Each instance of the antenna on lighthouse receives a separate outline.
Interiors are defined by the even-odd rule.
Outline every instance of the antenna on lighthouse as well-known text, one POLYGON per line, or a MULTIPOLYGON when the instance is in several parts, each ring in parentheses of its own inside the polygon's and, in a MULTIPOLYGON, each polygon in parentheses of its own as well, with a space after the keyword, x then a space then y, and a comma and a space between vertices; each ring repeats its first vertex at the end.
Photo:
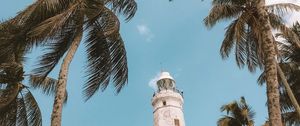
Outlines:
POLYGON ((160 68, 161 72, 164 72, 163 67, 162 63, 163 64, 164 63, 160 62, 160 68))

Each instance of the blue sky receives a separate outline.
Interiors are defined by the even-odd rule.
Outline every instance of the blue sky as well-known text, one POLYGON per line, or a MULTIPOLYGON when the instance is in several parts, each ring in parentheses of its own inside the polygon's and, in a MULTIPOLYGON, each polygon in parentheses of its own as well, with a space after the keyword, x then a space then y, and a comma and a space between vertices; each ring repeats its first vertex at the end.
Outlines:
MULTIPOLYGON (((184 113, 187 126, 212 126, 216 125, 216 121, 224 114, 219 111, 220 106, 234 100, 238 100, 240 96, 245 96, 248 102, 256 112, 255 120, 257 125, 263 124, 267 117, 265 87, 258 86, 256 82, 257 76, 261 73, 258 70, 256 74, 249 73, 246 69, 241 70, 236 66, 235 61, 232 57, 227 60, 222 60, 219 54, 219 47, 224 35, 224 30, 229 23, 223 22, 210 30, 204 27, 202 20, 207 15, 210 8, 210 1, 192 0, 173 0, 173 3, 166 0, 137 0, 138 4, 138 10, 135 17, 128 23, 122 21, 121 29, 121 33, 126 45, 129 67, 129 78, 128 85, 124 88, 120 94, 116 95, 112 87, 108 88, 105 92, 99 92, 86 103, 83 102, 82 89, 85 78, 84 79, 85 54, 83 45, 80 47, 71 65, 68 83, 69 100, 63 111, 63 126, 152 126, 153 122, 151 101, 153 90, 148 83, 162 68, 170 72, 175 79, 178 88, 184 91, 184 113)), ((17 12, 23 9, 34 0, 7 0, 1 2, 0 9, 0 15, 1 19, 5 19, 15 16, 17 12)), ((50 126, 50 118, 53 101, 53 98, 42 94, 38 91, 33 91, 41 108, 43 117, 43 126, 50 126)), ((28 55, 28 60, 25 65, 26 72, 30 72, 37 60, 37 56, 42 52, 38 49, 28 55)), ((56 78, 58 73, 58 67, 49 76, 56 78)))

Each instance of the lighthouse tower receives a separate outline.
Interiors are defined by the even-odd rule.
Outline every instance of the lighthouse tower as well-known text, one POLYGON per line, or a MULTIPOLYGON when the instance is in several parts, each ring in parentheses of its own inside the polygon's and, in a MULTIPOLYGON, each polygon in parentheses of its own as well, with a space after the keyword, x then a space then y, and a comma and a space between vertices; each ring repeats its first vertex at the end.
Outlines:
POLYGON ((154 94, 152 100, 153 111, 154 117, 154 126, 185 126, 184 116, 183 111, 183 102, 184 104, 183 97, 183 93, 180 91, 176 89, 175 81, 174 80, 171 75, 167 72, 161 72, 159 79, 157 82, 157 86, 158 88, 156 92, 154 94))

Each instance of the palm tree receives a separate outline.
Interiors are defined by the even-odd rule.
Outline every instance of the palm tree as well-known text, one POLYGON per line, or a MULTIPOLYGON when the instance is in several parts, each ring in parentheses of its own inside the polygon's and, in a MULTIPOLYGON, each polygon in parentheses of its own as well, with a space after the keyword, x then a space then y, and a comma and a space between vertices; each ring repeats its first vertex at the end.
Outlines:
POLYGON ((100 88, 103 92, 109 84, 111 78, 114 82, 117 93, 119 93, 126 83, 128 78, 126 52, 123 41, 119 33, 119 21, 115 13, 121 13, 126 15, 126 20, 130 19, 134 16, 136 9, 136 4, 134 0, 55 0, 52 2, 45 0, 38 0, 37 2, 20 13, 13 21, 15 23, 21 24, 25 26, 36 26, 32 29, 29 27, 30 31, 28 34, 29 46, 33 46, 40 43, 45 47, 46 45, 47 53, 42 56, 38 65, 39 67, 32 72, 35 75, 42 78, 35 82, 42 82, 63 57, 62 65, 59 74, 51 121, 52 126, 61 126, 61 119, 62 107, 65 96, 66 86, 69 66, 82 39, 84 30, 88 33, 85 42, 87 50, 88 64, 86 69, 88 78, 84 87, 84 92, 85 100, 87 100, 100 88), (31 20, 35 20, 37 17, 37 22, 41 21, 38 25, 32 25, 31 20), (43 21, 44 17, 50 17, 43 21), (50 9, 50 11, 44 10, 46 9, 50 9), (26 25, 27 22, 31 25, 26 25))
MULTIPOLYGON (((280 48, 279 49, 281 55, 279 67, 282 69, 278 69, 279 71, 280 81, 283 85, 287 85, 291 88, 286 88, 287 86, 281 87, 280 92, 280 99, 282 114, 283 112, 282 116, 286 125, 298 125, 300 124, 300 120, 299 107, 295 106, 295 102, 298 103, 300 102, 300 96, 299 98, 300 92, 300 78, 299 80, 300 74, 300 69, 299 71, 300 63, 300 59, 299 61, 300 53, 300 48, 299 44, 291 39, 293 36, 292 36, 280 34, 277 35, 283 37, 285 41, 281 42, 277 42, 280 48), (294 94, 295 98, 291 99, 289 94, 294 94)), ((291 29, 295 32, 298 38, 300 38, 300 25, 297 21, 297 23, 295 23, 291 29)), ((260 79, 263 79, 263 75, 261 75, 260 79)), ((264 80, 259 80, 260 82, 264 80)))
POLYGON ((254 122, 253 119, 255 114, 253 110, 250 109, 252 108, 248 106, 244 97, 241 97, 240 102, 235 101, 231 103, 224 105, 221 108, 221 112, 222 112, 226 111, 226 115, 219 119, 217 123, 218 126, 254 126, 254 122))
POLYGON ((283 4, 283 3, 271 5, 265 5, 265 0, 213 0, 213 6, 208 16, 204 19, 206 27, 213 27, 219 20, 233 19, 233 21, 227 28, 223 42, 220 51, 223 58, 227 58, 231 52, 232 48, 235 48, 235 55, 237 64, 240 68, 247 65, 250 72, 254 72, 257 67, 263 68, 266 74, 267 91, 268 103, 268 108, 270 123, 270 125, 281 125, 281 117, 279 101, 279 95, 277 75, 277 60, 276 62, 277 51, 276 53, 277 48, 274 43, 274 38, 272 34, 272 29, 280 30, 284 33, 292 33, 283 23, 282 18, 278 15, 289 10, 300 10, 300 8, 296 5, 288 3, 283 4))
POLYGON ((40 110, 37 103, 35 99, 28 88, 28 87, 21 83, 24 78, 23 66, 22 65, 23 59, 23 55, 26 51, 24 46, 20 43, 16 42, 18 40, 24 37, 17 34, 15 34, 20 32, 20 27, 11 24, 7 22, 5 22, 0 25, 0 45, 1 51, 7 48, 11 48, 15 50, 8 55, 0 55, 0 125, 11 126, 19 125, 22 126, 42 126, 42 119, 40 110))
MULTIPOLYGON (((27 50, 24 41, 23 27, 11 23, 11 20, 1 23, 0 28, 0 50, 7 53, 4 55, 1 53, 0 58, 0 124, 2 125, 13 126, 17 125, 24 126, 42 126, 42 119, 40 110, 38 105, 35 99, 29 89, 29 87, 22 83, 24 77, 29 76, 24 73, 23 69, 24 55, 30 50, 27 50)), ((40 77, 32 75, 30 75, 30 87, 37 88, 41 88, 43 93, 48 94, 53 94, 55 91, 57 81, 51 78, 47 77, 41 82, 37 83, 36 80, 39 80, 40 77)))
POLYGON ((41 126, 42 124, 42 119, 40 110, 37 103, 35 99, 28 88, 28 87, 21 83, 20 80, 16 79, 16 77, 18 78, 22 77, 23 72, 21 67, 20 69, 20 65, 11 63, 7 64, 8 63, 2 63, 0 66, 1 73, 0 74, 1 75, 0 79, 2 80, 0 86, 0 123, 1 125, 10 126, 41 126))
MULTIPOLYGON (((279 80, 280 84, 280 103, 283 121, 284 124, 285 122, 285 125, 290 126, 299 125, 300 123, 300 121, 299 114, 294 105, 294 101, 290 99, 289 92, 293 93, 293 94, 295 97, 295 101, 298 102, 300 101, 300 88, 299 83, 300 85, 300 78, 299 80, 300 75, 300 71, 299 69, 300 65, 295 63, 291 63, 280 63, 280 68, 284 71, 282 71, 284 78, 281 78, 282 75, 278 75, 279 80), (287 83, 289 86, 291 91, 288 91, 288 89, 286 89, 283 83, 287 83)), ((258 82, 262 85, 264 82, 264 73, 262 73, 258 80, 258 82)))
MULTIPOLYGON (((299 33, 299 23, 297 23, 290 29, 294 32, 293 34, 277 33, 277 37, 279 36, 285 39, 281 41, 276 41, 277 44, 279 48, 279 56, 281 57, 277 57, 280 59, 278 65, 277 63, 278 76, 280 84, 284 87, 280 87, 284 94, 281 93, 281 98, 283 97, 288 98, 295 111, 299 118, 300 116, 300 107, 298 103, 298 101, 293 92, 294 92, 291 88, 292 85, 288 83, 294 83, 296 79, 291 78, 289 78, 297 74, 296 70, 297 72, 298 67, 296 59, 300 57, 296 55, 299 55, 298 51, 300 47, 300 45, 296 42, 293 40, 299 39, 300 34, 299 33)), ((265 81, 265 73, 263 72, 259 78, 258 81, 261 86, 265 81)), ((282 101, 281 99, 280 102, 286 102, 286 100, 282 101)))
MULTIPOLYGON (((289 126, 300 125, 300 117, 293 104, 293 102, 290 98, 289 100, 288 92, 284 87, 280 92, 281 96, 280 97, 281 106, 283 121, 284 119, 285 124, 289 126)), ((294 93, 296 102, 299 102, 300 100, 300 96, 299 98, 300 92, 300 78, 299 80, 300 74, 300 69, 299 71, 300 64, 298 63, 281 63, 281 65, 280 65, 287 79, 286 80, 289 84, 293 93, 294 93)), ((299 56, 299 53, 298 54, 299 56)))

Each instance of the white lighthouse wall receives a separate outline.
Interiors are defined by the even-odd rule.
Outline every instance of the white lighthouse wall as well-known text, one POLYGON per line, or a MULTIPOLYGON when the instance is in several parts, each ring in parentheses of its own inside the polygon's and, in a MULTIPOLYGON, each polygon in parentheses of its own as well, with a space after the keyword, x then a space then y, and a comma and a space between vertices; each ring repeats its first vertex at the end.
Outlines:
POLYGON ((178 120, 179 122, 179 126, 185 126, 183 111, 183 100, 182 96, 178 93, 171 90, 164 90, 157 93, 156 93, 152 100, 152 103, 154 111, 153 113, 154 115, 154 126, 175 126, 175 120, 178 120), (165 101, 165 105, 164 103, 165 101))
POLYGON ((180 125, 178 126, 185 126, 183 113, 181 109, 170 107, 164 107, 166 108, 162 108, 154 113, 154 126, 175 126, 175 119, 178 119, 180 125), (170 113, 169 115, 171 116, 166 116, 166 113, 170 113))

